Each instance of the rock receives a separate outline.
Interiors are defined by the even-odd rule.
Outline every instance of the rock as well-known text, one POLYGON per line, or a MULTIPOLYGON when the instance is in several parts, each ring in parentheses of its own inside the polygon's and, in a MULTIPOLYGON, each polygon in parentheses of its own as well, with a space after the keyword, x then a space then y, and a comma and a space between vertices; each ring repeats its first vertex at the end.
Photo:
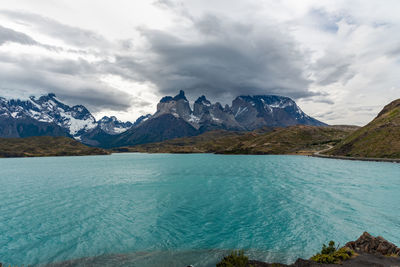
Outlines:
POLYGON ((400 248, 396 247, 393 243, 391 243, 380 236, 376 237, 372 236, 367 232, 365 232, 355 241, 348 242, 345 246, 357 252, 374 254, 387 255, 395 255, 400 256, 400 248))

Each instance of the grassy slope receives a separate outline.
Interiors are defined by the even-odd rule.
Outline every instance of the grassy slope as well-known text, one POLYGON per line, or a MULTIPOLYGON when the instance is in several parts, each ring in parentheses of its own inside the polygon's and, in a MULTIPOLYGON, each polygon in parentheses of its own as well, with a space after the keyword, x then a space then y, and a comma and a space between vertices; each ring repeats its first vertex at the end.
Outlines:
POLYGON ((180 138, 157 143, 147 144, 117 149, 120 151, 160 153, 212 153, 235 154, 311 154, 316 151, 324 149, 339 142, 357 128, 347 126, 327 127, 299 126, 293 126, 285 128, 265 129, 251 132, 243 133, 220 131, 208 132, 198 136, 186 138, 180 138))
POLYGON ((19 138, 0 138, 0 157, 26 157, 49 156, 67 156, 90 155, 99 155, 110 154, 107 151, 97 148, 88 147, 70 138, 64 137, 54 137, 43 136, 39 137, 19 138))
POLYGON ((328 155, 340 156, 359 157, 384 158, 400 158, 400 98, 399 100, 394 101, 385 107, 373 121, 356 131, 341 142, 335 147, 327 152, 328 155))

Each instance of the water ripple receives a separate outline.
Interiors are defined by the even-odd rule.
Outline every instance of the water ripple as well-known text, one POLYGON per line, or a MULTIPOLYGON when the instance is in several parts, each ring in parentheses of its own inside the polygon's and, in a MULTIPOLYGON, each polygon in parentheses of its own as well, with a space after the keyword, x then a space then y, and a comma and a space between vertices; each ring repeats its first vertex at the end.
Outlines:
POLYGON ((184 266, 188 264, 199 266, 211 266, 230 249, 245 249, 252 258, 263 260, 291 262, 298 257, 308 257, 320 248, 321 244, 331 239, 344 243, 357 237, 364 229, 383 236, 395 243, 400 243, 400 189, 400 164, 335 160, 294 156, 256 156, 120 154, 109 156, 15 159, 0 159, 0 260, 7 264, 52 264, 52 266, 122 265, 135 266, 184 266))

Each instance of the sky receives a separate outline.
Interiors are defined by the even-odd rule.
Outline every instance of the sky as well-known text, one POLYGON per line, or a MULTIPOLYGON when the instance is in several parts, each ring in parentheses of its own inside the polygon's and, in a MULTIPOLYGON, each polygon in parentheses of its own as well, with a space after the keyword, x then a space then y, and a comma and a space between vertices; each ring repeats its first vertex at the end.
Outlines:
POLYGON ((52 92, 69 105, 84 104, 98 119, 105 115, 114 115, 120 119, 133 121, 142 114, 154 113, 160 97, 177 94, 182 88, 191 102, 204 94, 210 101, 229 105, 238 95, 272 94, 292 97, 307 114, 327 123, 364 125, 374 118, 385 105, 400 97, 400 0, 375 1, 371 0, 238 0, 234 1, 222 0, 205 1, 199 0, 176 1, 172 0, 95 0, 0 0, 0 96, 8 98, 26 98, 32 95, 38 96, 52 92))

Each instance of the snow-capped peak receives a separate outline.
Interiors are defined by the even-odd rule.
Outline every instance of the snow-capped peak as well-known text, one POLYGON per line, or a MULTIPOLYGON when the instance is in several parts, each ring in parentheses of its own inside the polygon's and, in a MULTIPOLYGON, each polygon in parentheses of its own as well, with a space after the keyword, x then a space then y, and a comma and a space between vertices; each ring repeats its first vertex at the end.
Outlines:
POLYGON ((29 99, 24 101, 20 100, 13 100, 3 101, 2 105, 4 109, 2 113, 5 113, 5 108, 10 116, 16 119, 21 118, 31 118, 41 122, 54 123, 68 130, 71 135, 75 137, 96 127, 97 126, 95 118, 92 115, 84 106, 80 105, 71 107, 59 101, 53 93, 37 98, 33 96, 29 97, 29 99))

